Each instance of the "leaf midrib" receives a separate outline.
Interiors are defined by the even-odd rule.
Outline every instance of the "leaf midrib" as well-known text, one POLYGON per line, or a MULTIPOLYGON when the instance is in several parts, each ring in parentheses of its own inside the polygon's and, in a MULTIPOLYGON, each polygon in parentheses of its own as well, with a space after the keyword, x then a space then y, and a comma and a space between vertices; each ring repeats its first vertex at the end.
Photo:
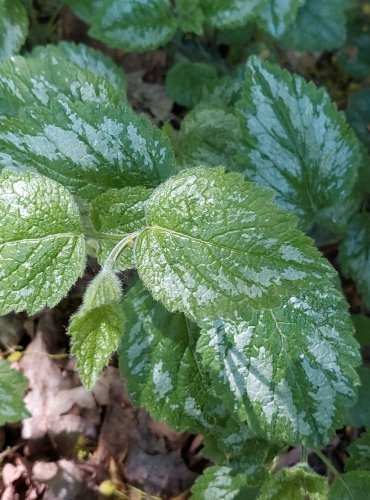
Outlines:
POLYGON ((26 242, 31 243, 37 243, 41 241, 45 241, 55 239, 68 238, 83 237, 83 233, 76 233, 69 232, 65 233, 56 233, 45 236, 34 238, 26 238, 3 241, 0 241, 0 247, 3 246, 14 243, 22 243, 26 242))

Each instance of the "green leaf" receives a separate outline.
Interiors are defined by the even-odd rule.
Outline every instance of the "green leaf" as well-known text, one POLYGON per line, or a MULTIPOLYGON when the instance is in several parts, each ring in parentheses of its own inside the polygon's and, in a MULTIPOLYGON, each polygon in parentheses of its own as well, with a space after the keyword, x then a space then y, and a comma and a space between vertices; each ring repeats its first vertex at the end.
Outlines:
POLYGON ((352 322, 355 328, 355 336, 361 347, 365 347, 370 346, 370 318, 361 314, 351 315, 352 322))
POLYGON ((361 384, 358 390, 358 396, 356 404, 349 409, 349 414, 347 418, 347 423, 357 427, 370 427, 370 402, 369 393, 368 389, 370 384, 370 367, 362 366, 357 369, 359 375, 361 384))
POLYGON ((298 9, 307 1, 305 0, 270 0, 264 7, 259 16, 258 23, 263 29, 277 39, 284 34, 288 27, 294 20, 297 14, 298 9))
POLYGON ((370 471, 370 431, 365 431, 361 436, 346 449, 350 456, 346 463, 346 470, 349 471, 351 470, 370 471))
POLYGON ((363 88, 349 94, 347 113, 347 117, 350 124, 352 126, 356 133, 368 150, 370 150, 370 118, 369 120, 370 112, 370 88, 363 88))
POLYGON ((293 467, 283 469, 271 475, 270 479, 265 482, 261 488, 258 500, 279 500, 283 499, 290 500, 301 500, 305 499, 316 500, 327 500, 329 490, 326 478, 315 473, 305 464, 300 464, 293 467))
POLYGON ((343 113, 339 112, 323 89, 317 89, 312 83, 308 83, 298 75, 293 75, 275 65, 263 61, 256 57, 251 57, 248 62, 243 94, 238 107, 242 120, 242 138, 240 160, 240 168, 250 180, 275 190, 277 204, 301 217, 301 226, 307 230, 313 222, 342 227, 359 202, 354 193, 358 168, 362 160, 357 139, 345 120, 343 113))
POLYGON ((164 420, 176 429, 183 431, 187 429, 193 432, 210 432, 213 428, 215 406, 221 404, 211 390, 208 379, 199 366, 198 356, 195 352, 195 343, 199 335, 199 328, 180 314, 171 314, 159 303, 155 301, 139 281, 126 295, 123 304, 125 323, 125 334, 122 339, 119 351, 120 371, 127 380, 130 394, 136 406, 143 406, 156 420, 164 420))
POLYGON ((64 64, 64 59, 91 73, 99 77, 106 78, 117 91, 124 94, 126 87, 126 82, 122 68, 116 65, 110 57, 95 49, 90 46, 83 44, 77 44, 70 42, 63 41, 56 45, 50 45, 37 47, 31 52, 32 57, 37 58, 49 63, 56 60, 60 64, 64 64))
POLYGON ((355 281, 358 291, 362 294, 362 298, 366 306, 370 309, 370 214, 360 214, 353 218, 350 225, 347 233, 339 248, 339 260, 343 274, 347 277, 351 278, 355 281))
POLYGON ((321 283, 334 275, 331 266, 322 259, 310 240, 294 228, 296 220, 293 216, 278 209, 271 200, 272 194, 244 181, 240 174, 233 173, 225 174, 222 168, 196 168, 183 171, 157 188, 147 203, 147 226, 137 238, 134 251, 139 275, 156 300, 161 300, 170 311, 180 310, 197 322, 208 316, 213 318, 225 315, 231 319, 247 304, 257 308, 278 305, 284 295, 291 294, 305 286, 321 283))
POLYGON ((181 124, 181 128, 178 135, 177 157, 178 161, 182 167, 187 167, 203 165, 213 166, 226 165, 231 167, 233 163, 233 158, 239 145, 241 137, 241 133, 239 120, 233 112, 227 110, 225 106, 214 104, 200 104, 186 115, 181 124))
POLYGON ((93 279, 86 291, 81 308, 72 318, 67 332, 72 338, 71 354, 77 355, 77 368, 83 385, 90 390, 94 385, 101 371, 108 363, 112 352, 116 350, 123 332, 123 316, 120 302, 122 295, 121 286, 118 279, 112 271, 104 269, 93 279))
POLYGON ((25 41, 28 31, 28 20, 27 13, 21 1, 19 0, 0 0, 0 59, 5 58, 19 51, 25 41))
POLYGON ((91 26, 89 34, 111 47, 120 48, 128 52, 133 51, 143 51, 153 49, 165 44, 174 36, 177 26, 170 9, 170 4, 168 0, 152 0, 148 2, 140 0, 118 0, 94 1, 89 9, 82 5, 80 0, 67 0, 67 4, 91 26))
POLYGON ((203 31, 204 15, 200 5, 201 0, 176 0, 176 12, 178 24, 180 29, 185 33, 190 32, 194 33, 198 35, 202 35, 203 31))
POLYGON ((0 122, 0 165, 17 167, 24 165, 31 167, 66 186, 69 190, 83 198, 90 199, 111 188, 119 188, 138 185, 155 186, 174 172, 174 160, 168 139, 144 117, 136 114, 125 104, 105 103, 104 112, 98 103, 74 102, 60 96, 58 100, 51 100, 47 107, 39 105, 20 112, 19 119, 13 118, 0 122))
POLYGON ((210 26, 221 29, 238 27, 246 24, 250 20, 256 18, 257 15, 262 7, 266 4, 268 0, 201 0, 201 5, 207 22, 210 26))
POLYGON ((2 216, 0 232, 0 315, 4 315, 12 311, 18 312, 24 310, 33 315, 46 306, 52 307, 61 300, 84 270, 85 264, 85 246, 82 227, 77 206, 68 192, 60 185, 55 182, 34 173, 19 173, 3 171, 0 177, 0 212, 2 216))
POLYGON ((209 500, 213 499, 236 500, 252 500, 257 498, 257 489, 253 487, 248 486, 246 477, 241 474, 235 476, 232 469, 227 467, 212 466, 207 468, 202 475, 198 477, 192 488, 192 494, 191 498, 194 500, 209 500))
POLYGON ((202 98, 204 87, 212 85, 217 79, 217 73, 214 67, 205 63, 190 63, 180 63, 176 64, 168 71, 166 79, 166 88, 168 93, 173 100, 179 104, 190 108, 194 107, 202 98))
POLYGON ((272 442, 302 443, 310 447, 317 447, 329 442, 336 429, 344 424, 348 408, 355 402, 358 377, 354 368, 360 363, 358 345, 352 335, 353 330, 343 297, 333 286, 323 284, 309 292, 289 297, 279 308, 248 311, 246 307, 240 311, 240 316, 235 322, 221 317, 213 321, 205 321, 197 349, 202 356, 204 368, 209 372, 216 393, 221 396, 227 405, 235 410, 237 419, 248 422, 252 430, 272 442))
POLYGON ((93 72, 88 71, 69 61, 62 55, 55 53, 50 49, 45 48, 41 59, 34 57, 25 58, 21 56, 12 57, 0 63, 0 116, 17 116, 33 105, 46 107, 59 100, 63 95, 74 101, 93 102, 105 105, 110 102, 119 102, 123 100, 106 78, 98 77, 93 72))
POLYGON ((283 45, 291 50, 320 52, 337 48, 343 45, 346 39, 346 20, 345 11, 347 7, 347 0, 306 0, 305 4, 299 10, 296 19, 290 26, 283 36, 280 41, 283 45))
MULTIPOLYGON (((146 201, 152 193, 152 189, 147 189, 141 185, 134 187, 129 187, 118 190, 111 189, 93 199, 90 206, 90 217, 93 228, 97 233, 97 255, 99 263, 103 265, 107 257, 119 241, 129 234, 142 229, 145 225, 145 207, 146 201)), ((116 270, 122 270, 135 267, 133 259, 133 246, 128 246, 122 251, 116 264, 116 270)))
POLYGON ((12 368, 9 362, 0 359, 0 378, 1 382, 0 389, 0 426, 10 423, 14 423, 28 417, 29 414, 25 407, 23 400, 23 396, 28 384, 27 380, 22 373, 12 368))
POLYGON ((364 500, 368 498, 370 486, 370 473, 367 471, 351 471, 335 479, 330 488, 328 500, 364 500))

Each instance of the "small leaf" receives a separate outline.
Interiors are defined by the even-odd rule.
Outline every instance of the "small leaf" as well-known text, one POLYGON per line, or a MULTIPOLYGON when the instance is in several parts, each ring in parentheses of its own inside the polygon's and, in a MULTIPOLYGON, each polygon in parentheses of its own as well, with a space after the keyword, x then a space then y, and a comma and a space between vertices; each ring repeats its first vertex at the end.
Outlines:
POLYGON ((121 287, 118 279, 113 272, 103 269, 93 280, 89 285, 86 291, 81 308, 72 318, 67 332, 72 338, 71 354, 77 355, 77 366, 81 380, 86 388, 91 389, 94 385, 101 371, 108 363, 112 352, 116 350, 123 331, 123 317, 120 302, 122 295, 121 287))
POLYGON ((81 0, 67 0, 67 4, 91 26, 89 34, 111 47, 123 49, 128 52, 133 51, 143 51, 153 49, 165 44, 174 36, 177 26, 170 9, 169 0, 153 0, 146 2, 139 0, 108 0, 104 2, 99 2, 95 0, 90 9, 81 4, 81 0))
POLYGON ((265 482, 261 488, 258 500, 280 500, 284 498, 291 500, 301 500, 305 499, 316 500, 327 500, 329 490, 326 478, 315 473, 304 464, 300 464, 293 467, 283 469, 271 475, 270 479, 265 482))
POLYGON ((195 343, 199 334, 199 328, 180 314, 171 314, 159 303, 154 301, 147 290, 138 282, 126 295, 122 305, 125 319, 125 331, 119 351, 120 369, 128 384, 130 395, 137 406, 143 406, 156 420, 164 420, 176 429, 202 432, 211 430, 216 405, 220 403, 210 388, 208 377, 200 370, 198 356, 195 351, 195 343))
POLYGON ((0 165, 23 166, 32 167, 41 173, 58 181, 75 194, 90 200, 107 189, 138 185, 155 186, 170 175, 174 169, 174 160, 168 139, 145 118, 136 114, 125 104, 105 103, 103 112, 99 103, 75 102, 61 96, 56 100, 51 100, 47 107, 39 105, 20 112, 19 119, 13 118, 0 122, 0 165))
POLYGON ((351 224, 345 238, 340 245, 339 254, 339 260, 343 274, 347 277, 351 278, 355 281, 357 289, 362 295, 363 300, 367 307, 370 308, 370 214, 361 214, 352 219, 351 224))
POLYGON ((201 101, 204 87, 212 85, 217 79, 217 73, 214 67, 205 63, 194 63, 188 62, 175 64, 168 72, 166 78, 166 89, 170 97, 176 102, 181 105, 189 108, 193 107, 201 101))
POLYGON ((198 323, 205 317, 218 317, 224 314, 232 319, 247 304, 259 308, 278 304, 284 296, 311 284, 321 283, 334 275, 331 266, 322 259, 310 240, 294 228, 297 220, 289 214, 278 209, 271 201, 271 194, 244 181, 240 174, 233 173, 225 174, 222 168, 196 168, 183 171, 157 188, 147 202, 147 226, 136 240, 134 252, 139 275, 156 300, 161 300, 170 311, 180 310, 198 323))
POLYGON ((353 330, 343 297, 332 286, 325 288, 322 284, 313 291, 292 296, 278 308, 255 311, 241 310, 240 317, 236 322, 221 318, 211 322, 205 320, 197 348, 203 359, 202 365, 209 373, 216 393, 221 396, 228 406, 234 409, 239 419, 248 422, 252 430, 272 442, 303 443, 310 447, 322 446, 330 440, 336 429, 344 424, 348 409, 356 400, 355 386, 359 383, 355 368, 360 362, 358 345, 352 335, 353 330))
POLYGON ((308 83, 298 75, 293 75, 275 65, 263 61, 256 57, 251 57, 248 62, 243 94, 238 107, 242 120, 242 138, 240 160, 240 168, 249 179, 260 185, 272 188, 276 194, 276 200, 281 207, 298 215, 301 219, 301 226, 307 230, 314 222, 342 227, 358 205, 358 200, 354 190, 357 178, 357 171, 362 159, 358 142, 352 130, 348 127, 343 113, 339 112, 323 89, 317 89, 312 83, 308 83))
POLYGON ((28 30, 28 20, 27 13, 21 1, 19 0, 0 0, 0 59, 5 58, 19 51, 25 41, 28 30))
POLYGON ((348 101, 347 115, 348 121, 355 131, 357 135, 369 151, 370 149, 370 118, 369 120, 370 112, 370 88, 366 87, 350 93, 348 101))
POLYGON ((256 18, 257 15, 262 7, 266 4, 268 0, 201 0, 201 4, 205 17, 206 21, 210 26, 221 29, 239 27, 245 25, 250 20, 256 18))
POLYGON ((28 384, 27 380, 22 373, 12 368, 9 362, 0 359, 0 378, 1 382, 0 389, 0 426, 10 423, 15 423, 29 416, 23 401, 23 396, 28 384))
POLYGON ((357 369, 361 384, 358 390, 358 394, 356 404, 349 409, 349 414, 347 418, 347 423, 354 426, 359 427, 370 427, 370 402, 369 393, 368 389, 370 384, 370 367, 362 366, 357 369))
POLYGON ((349 471, 351 470, 370 471, 370 432, 366 430, 361 436, 361 437, 351 444, 346 450, 350 456, 346 463, 346 470, 349 471))
MULTIPOLYGON (((92 225, 97 234, 98 239, 97 242, 98 247, 97 256, 100 264, 103 265, 107 257, 117 243, 130 233, 140 230, 145 226, 145 207, 146 201, 152 193, 152 189, 147 189, 141 185, 134 187, 129 187, 118 190, 108 190, 92 200, 90 207, 90 217, 92 225)), ((116 264, 116 269, 123 270, 135 267, 133 259, 133 246, 128 246, 122 251, 116 264)))
POLYGON ((233 470, 228 467, 213 466, 207 468, 202 475, 198 477, 192 488, 192 494, 191 499, 196 500, 225 499, 226 500, 243 500, 245 499, 252 500, 257 498, 257 493, 258 489, 253 487, 248 486, 246 477, 241 474, 237 475, 233 474, 233 470))
POLYGON ((347 7, 347 0, 307 0, 303 6, 299 9, 296 19, 290 26, 283 36, 280 41, 283 45, 291 50, 320 52, 326 50, 334 49, 343 45, 346 39, 346 20, 345 11, 347 7))
POLYGON ((370 486, 370 472, 366 471, 350 471, 343 475, 341 475, 335 479, 330 488, 328 500, 364 500, 368 497, 370 486))
POLYGON ((4 315, 12 311, 18 312, 24 310, 33 315, 46 306, 52 307, 61 300, 84 270, 85 264, 85 243, 78 209, 71 196, 63 187, 55 182, 34 173, 19 173, 3 171, 0 177, 0 212, 2 216, 0 231, 0 315, 4 315))
POLYGON ((288 27, 294 20, 297 14, 298 9, 304 4, 306 0, 270 0, 263 8, 259 15, 258 22, 263 29, 277 39, 284 34, 288 27))
POLYGON ((202 35, 203 33, 204 14, 200 6, 200 0, 176 0, 176 12, 178 24, 180 29, 185 33, 190 32, 194 33, 198 35, 202 35))

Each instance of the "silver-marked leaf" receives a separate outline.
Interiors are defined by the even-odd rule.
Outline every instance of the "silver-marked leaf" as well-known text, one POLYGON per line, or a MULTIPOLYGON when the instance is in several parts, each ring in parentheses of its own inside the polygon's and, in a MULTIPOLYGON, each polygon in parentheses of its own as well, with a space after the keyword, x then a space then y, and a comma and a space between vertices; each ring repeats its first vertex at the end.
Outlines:
POLYGON ((271 442, 303 443, 311 447, 321 446, 328 442, 337 428, 345 423, 347 408, 355 403, 358 378, 355 368, 360 362, 358 345, 353 336, 353 329, 343 296, 332 286, 318 285, 315 290, 290 297, 279 308, 254 311, 243 310, 237 322, 221 318, 205 322, 197 348, 203 359, 202 364, 209 372, 217 394, 222 395, 225 402, 236 411, 238 418, 247 422, 253 430, 271 442))
MULTIPOLYGON (((92 200, 90 207, 90 218, 93 228, 97 234, 97 255, 99 263, 103 265, 107 257, 117 243, 130 233, 143 229, 145 225, 145 207, 146 201, 152 193, 152 189, 147 189, 141 185, 134 187, 129 187, 118 190, 108 190, 92 200)), ((133 259, 133 247, 129 246, 124 248, 115 265, 116 270, 123 270, 135 267, 133 259)))
POLYGON ((168 42, 175 35, 177 24, 171 12, 169 0, 153 0, 149 2, 140 0, 112 0, 100 1, 94 0, 90 2, 90 9, 80 7, 81 0, 67 0, 67 4, 91 26, 89 33, 92 37, 102 41, 111 47, 120 48, 126 51, 140 51, 153 49, 168 42))
POLYGON ((73 102, 66 98, 50 101, 48 107, 38 106, 20 112, 19 119, 11 118, 0 123, 0 166, 18 166, 22 164, 33 168, 43 174, 56 180, 83 198, 91 199, 107 189, 138 185, 155 186, 170 175, 174 169, 174 160, 168 139, 144 117, 136 115, 131 108, 124 104, 105 103, 103 114, 101 106, 96 103, 73 102))
POLYGON ((207 468, 202 475, 198 477, 192 488, 192 494, 191 498, 194 500, 214 500, 218 499, 231 500, 252 500, 257 498, 257 488, 252 487, 247 484, 247 478, 241 474, 235 475, 232 469, 228 467, 213 466, 207 468))
POLYGON ((25 41, 28 31, 28 19, 27 12, 21 0, 0 0, 0 59, 5 58, 19 51, 25 41))
POLYGON ((178 161, 183 167, 187 167, 203 165, 216 166, 223 165, 232 166, 233 159, 239 146, 241 137, 240 122, 233 112, 228 111, 226 107, 218 105, 199 104, 191 111, 186 116, 182 122, 180 131, 177 138, 178 143, 177 154, 178 161))
POLYGON ((72 338, 71 354, 77 355, 77 366, 82 383, 89 389, 93 387, 101 371, 109 362, 112 352, 116 350, 123 332, 123 317, 120 302, 122 295, 121 286, 118 279, 113 272, 103 269, 93 280, 89 285, 86 291, 81 308, 72 318, 67 332, 72 338))
POLYGON ((331 485, 329 493, 328 500, 364 500, 369 497, 370 483, 370 472, 366 471, 351 471, 336 478, 331 485))
POLYGON ((248 178, 260 185, 273 188, 278 205, 300 216, 302 228, 307 229, 315 222, 341 228, 356 208, 359 201, 354 191, 357 178, 357 171, 362 159, 357 139, 345 120, 344 114, 339 111, 323 89, 319 89, 299 76, 291 74, 275 65, 263 61, 255 56, 248 60, 244 89, 238 108, 242 118, 242 138, 240 160, 240 168, 248 178))
POLYGON ((35 104, 48 107, 53 102, 65 96, 73 101, 94 102, 103 105, 112 102, 117 103, 124 100, 106 78, 96 75, 91 71, 84 69, 69 61, 62 55, 52 54, 52 50, 45 48, 43 58, 15 56, 0 63, 0 116, 18 116, 20 111, 35 104))
POLYGON ((291 50, 320 52, 341 47, 344 43, 346 39, 346 18, 345 11, 348 5, 347 0, 306 0, 305 4, 299 9, 296 19, 289 27, 280 40, 282 44, 291 50))
POLYGON ((0 427, 8 423, 14 423, 28 417, 29 414, 25 407, 23 400, 23 396, 27 386, 27 380, 22 373, 12 368, 9 362, 0 359, 0 427))
POLYGON ((62 64, 64 59, 74 64, 83 69, 100 77, 106 78, 115 89, 123 95, 126 88, 126 82, 123 69, 116 65, 112 59, 98 50, 90 46, 83 44, 77 44, 70 42, 63 41, 55 45, 39 46, 33 49, 31 56, 42 60, 46 62, 50 61, 62 64))
POLYGON ((161 300, 170 311, 180 310, 197 322, 208 316, 214 318, 225 315, 231 319, 248 304, 258 308, 278 304, 284 296, 311 284, 321 283, 334 275, 333 270, 313 246, 311 240, 295 229, 296 219, 286 212, 280 210, 271 200, 273 194, 244 181, 242 175, 235 173, 225 174, 222 168, 193 168, 182 172, 155 189, 148 201, 146 210, 147 226, 138 237, 135 244, 135 258, 139 275, 156 300, 161 300))
POLYGON ((200 4, 204 13, 206 21, 210 26, 223 29, 237 27, 245 25, 250 20, 256 18, 260 10, 269 0, 201 0, 200 4))
POLYGON ((210 431, 213 427, 213 415, 216 405, 220 403, 211 389, 208 378, 200 369, 198 356, 195 351, 195 345, 200 329, 181 314, 170 314, 160 303, 156 302, 139 281, 125 296, 122 307, 125 319, 125 334, 122 339, 119 352, 121 374, 127 379, 130 395, 137 406, 143 406, 156 420, 164 420, 176 429, 183 431, 201 432, 210 431))
POLYGON ((366 471, 370 471, 370 433, 368 429, 367 431, 362 434, 361 437, 351 444, 346 450, 350 455, 345 465, 347 471, 354 470, 366 471))
POLYGON ((4 315, 12 311, 16 312, 25 310, 30 314, 34 314, 46 306, 52 307, 61 300, 84 270, 85 264, 85 243, 78 208, 68 191, 58 183, 34 173, 19 173, 3 171, 0 177, 0 211, 2 215, 0 229, 0 315, 4 315))
POLYGON ((361 214, 352 219, 346 235, 340 246, 339 255, 339 260, 343 274, 348 277, 352 278, 355 282, 358 290, 362 295, 363 300, 367 307, 370 308, 370 214, 361 214))
POLYGON ((285 32, 288 27, 294 20, 298 10, 307 0, 270 0, 264 7, 260 13, 258 18, 258 22, 261 27, 275 38, 279 38, 285 32))
POLYGON ((281 499, 300 500, 306 499, 315 500, 327 500, 329 490, 327 478, 315 473, 306 464, 299 464, 292 467, 284 468, 272 474, 268 480, 264 482, 259 493, 258 500, 283 500, 281 499))

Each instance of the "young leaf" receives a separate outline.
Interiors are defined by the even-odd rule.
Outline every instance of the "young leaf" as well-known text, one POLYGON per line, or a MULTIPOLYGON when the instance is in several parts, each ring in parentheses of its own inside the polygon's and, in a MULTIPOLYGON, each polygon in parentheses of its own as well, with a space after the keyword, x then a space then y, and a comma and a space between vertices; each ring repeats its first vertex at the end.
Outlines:
POLYGON ((277 39, 284 34, 288 27, 294 20, 297 14, 298 9, 303 6, 306 0, 270 0, 263 8, 259 15, 258 23, 263 29, 277 39))
POLYGON ((82 382, 86 388, 91 389, 94 385, 101 371, 108 363, 112 352, 116 350, 123 331, 123 317, 120 302, 122 295, 121 286, 118 279, 113 272, 103 269, 91 282, 86 291, 81 308, 72 318, 67 332, 72 338, 71 354, 77 355, 77 367, 82 382))
POLYGON ((51 100, 48 106, 38 106, 20 112, 18 119, 3 120, 0 124, 0 165, 17 165, 23 164, 32 167, 41 173, 58 181, 74 193, 86 199, 91 199, 107 189, 138 185, 155 186, 174 172, 174 160, 168 139, 144 117, 138 116, 126 104, 105 103, 103 114, 101 106, 97 103, 75 102, 61 96, 56 100, 51 100))
POLYGON ((291 50, 320 52, 324 50, 328 50, 338 48, 344 44, 346 37, 346 20, 345 11, 347 7, 347 0, 306 0, 305 4, 299 9, 296 19, 291 25, 280 40, 283 45, 291 50))
POLYGON ((361 214, 352 219, 351 224, 345 238, 340 245, 339 256, 339 260, 342 271, 346 277, 350 277, 356 282, 356 286, 358 290, 362 295, 363 300, 366 306, 370 309, 370 214, 361 214))
POLYGON ((214 499, 237 500, 242 500, 246 499, 250 500, 257 499, 257 495, 258 489, 248 485, 247 482, 247 478, 241 474, 237 475, 233 474, 233 470, 228 467, 213 466, 207 468, 201 476, 197 479, 192 488, 192 494, 191 498, 195 500, 209 500, 214 499))
POLYGON ((58 183, 34 173, 20 173, 3 171, 0 177, 0 212, 2 216, 0 232, 0 316, 13 311, 17 312, 25 310, 30 314, 34 314, 46 306, 52 307, 61 300, 84 270, 85 264, 85 243, 78 209, 70 194, 58 183))
POLYGON ((336 478, 330 488, 328 500, 364 500, 368 498, 370 486, 370 472, 366 471, 351 471, 336 478))
MULTIPOLYGON (((97 233, 97 255, 99 263, 103 265, 107 257, 117 243, 130 233, 140 230, 145 226, 145 207, 146 201, 152 193, 152 189, 147 189, 141 185, 134 187, 129 187, 118 190, 111 189, 93 199, 90 206, 90 217, 93 228, 97 233)), ((133 247, 129 246, 124 248, 115 264, 116 270, 123 270, 135 267, 133 259, 133 247)))
POLYGON ((0 378, 1 382, 0 389, 0 426, 10 423, 14 423, 28 417, 29 415, 23 402, 23 396, 28 384, 27 380, 22 373, 12 368, 9 362, 0 359, 0 378))
POLYGON ((245 307, 237 321, 226 320, 221 317, 212 322, 205 322, 197 348, 203 359, 202 366, 209 371, 216 393, 221 395, 226 404, 235 410, 239 419, 248 423, 254 431, 272 442, 303 443, 311 448, 321 446, 329 441, 336 428, 342 426, 347 415, 347 408, 355 402, 358 377, 354 368, 360 363, 358 345, 352 335, 353 330, 343 297, 330 285, 322 285, 309 292, 290 297, 279 308, 250 311, 245 307))
POLYGON ((269 0, 200 0, 200 4, 204 13, 206 21, 210 26, 221 29, 229 28, 233 28, 245 25, 248 21, 255 18, 260 10, 269 0))
POLYGON ((77 44, 70 42, 63 41, 56 45, 49 45, 36 47, 32 52, 31 56, 45 61, 45 62, 58 60, 58 64, 63 64, 62 59, 66 60, 89 72, 101 77, 106 78, 115 89, 119 92, 124 93, 126 86, 126 82, 122 68, 116 65, 110 57, 97 50, 90 46, 83 44, 77 44))
POLYGON ((327 500, 329 490, 326 478, 315 473, 304 464, 300 464, 293 467, 283 469, 271 475, 270 479, 263 483, 257 500, 280 500, 284 498, 294 500, 308 499, 313 500, 327 500))
POLYGON ((301 226, 307 230, 314 221, 319 223, 343 226, 351 213, 347 206, 353 204, 355 210, 358 202, 354 192, 358 168, 362 160, 357 139, 346 123, 344 115, 339 111, 323 89, 319 89, 299 76, 290 74, 277 66, 263 61, 256 57, 251 57, 248 62, 243 94, 238 107, 242 120, 242 152, 240 156, 240 165, 247 177, 260 185, 272 188, 276 194, 276 200, 281 207, 298 215, 301 219, 301 226))
POLYGON ((217 73, 214 67, 209 64, 203 63, 193 63, 192 62, 175 64, 168 72, 166 78, 166 89, 169 95, 176 103, 189 108, 193 107, 201 101, 204 87, 206 86, 210 86, 218 80, 217 73))
POLYGON ((102 2, 94 0, 90 3, 90 10, 82 5, 80 0, 67 0, 67 4, 91 26, 89 34, 112 47, 124 49, 126 51, 143 51, 153 49, 168 42, 174 36, 177 26, 174 18, 171 13, 169 0, 153 0, 146 2, 139 0, 109 0, 102 2))
POLYGON ((222 168, 194 168, 182 172, 157 188, 148 201, 146 211, 147 226, 140 234, 135 243, 135 258, 139 275, 156 300, 161 300, 170 311, 181 311, 199 323, 205 316, 214 318, 225 315, 231 319, 239 314, 239 309, 244 309, 247 303, 253 307, 264 308, 279 304, 283 296, 315 283, 321 283, 334 275, 331 266, 323 260, 308 238, 295 228, 296 218, 278 209, 271 199, 273 194, 245 182, 240 174, 233 173, 225 174, 222 168))
POLYGON ((346 463, 346 470, 349 471, 351 470, 370 471, 370 432, 366 430, 361 436, 346 449, 350 456, 346 463))
POLYGON ((28 30, 28 20, 27 13, 21 1, 19 0, 0 0, 0 59, 5 58, 19 51, 25 41, 28 30))
POLYGON ((159 303, 155 301, 139 281, 126 295, 122 305, 125 319, 125 334, 122 339, 119 351, 120 369, 128 384, 130 395, 137 406, 144 406, 155 419, 164 420, 176 429, 203 432, 211 430, 216 406, 220 403, 212 391, 207 377, 200 369, 198 356, 195 351, 195 345, 200 329, 181 314, 171 314, 159 303))
POLYGON ((370 369, 366 366, 360 366, 357 371, 360 378, 361 383, 358 392, 358 396, 355 405, 350 408, 346 422, 353 426, 360 427, 370 427, 370 401, 368 389, 370 384, 370 369))

